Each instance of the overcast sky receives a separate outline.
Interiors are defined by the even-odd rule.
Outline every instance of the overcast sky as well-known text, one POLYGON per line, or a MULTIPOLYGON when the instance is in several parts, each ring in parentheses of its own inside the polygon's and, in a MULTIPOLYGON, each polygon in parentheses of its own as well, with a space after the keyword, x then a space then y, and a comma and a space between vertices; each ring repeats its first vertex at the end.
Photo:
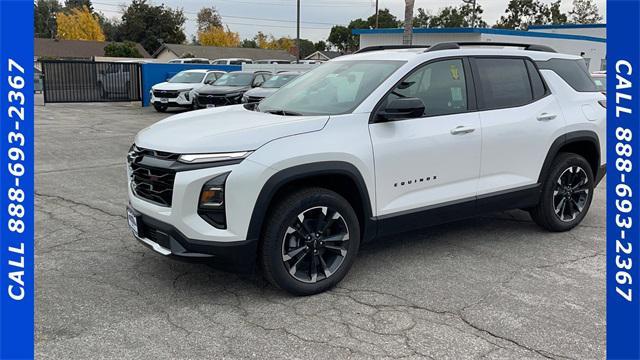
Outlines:
MULTIPOLYGON (((182 8, 187 18, 185 29, 188 38, 195 34, 196 14, 201 7, 215 6, 223 17, 223 21, 232 30, 240 33, 241 38, 251 38, 259 31, 272 34, 277 37, 288 36, 295 38, 296 0, 157 0, 152 1, 156 4, 162 3, 174 8, 182 8)), ((315 41, 327 39, 331 25, 339 24, 345 25, 355 18, 366 18, 375 12, 375 0, 301 0, 301 37, 315 41)), ((509 0, 477 0, 484 10, 483 19, 492 26, 503 13, 509 0)), ((108 17, 120 17, 122 4, 127 4, 130 0, 94 0, 94 8, 102 12, 108 17)), ((423 7, 434 13, 442 7, 460 4, 462 0, 415 0, 415 8, 423 7)), ((404 15, 404 0, 379 0, 381 9, 388 8, 401 20, 404 15)), ((606 17, 606 0, 595 0, 601 14, 606 17)), ((571 8, 572 0, 562 0, 562 10, 568 12, 571 8)), ((541 0, 547 4, 552 0, 541 0)))

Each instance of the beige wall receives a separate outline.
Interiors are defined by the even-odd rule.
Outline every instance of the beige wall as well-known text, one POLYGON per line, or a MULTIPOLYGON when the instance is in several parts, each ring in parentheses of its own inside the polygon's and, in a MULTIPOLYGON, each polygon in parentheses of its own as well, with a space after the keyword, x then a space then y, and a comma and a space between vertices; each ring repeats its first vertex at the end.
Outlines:
POLYGON ((156 57, 157 62, 168 62, 168 61, 179 57, 171 51, 165 48, 156 57))

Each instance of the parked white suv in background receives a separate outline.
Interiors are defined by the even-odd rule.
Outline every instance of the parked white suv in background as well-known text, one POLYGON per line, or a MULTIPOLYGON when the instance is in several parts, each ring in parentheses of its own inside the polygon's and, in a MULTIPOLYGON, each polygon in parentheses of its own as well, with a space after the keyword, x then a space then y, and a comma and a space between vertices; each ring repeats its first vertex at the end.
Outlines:
POLYGON ((237 105, 172 116, 139 132, 128 156, 130 180, 128 218, 136 237, 159 253, 184 258, 207 259, 216 264, 233 264, 247 269, 258 263, 268 281, 294 294, 314 294, 331 288, 347 274, 362 243, 383 236, 491 211, 521 208, 528 210, 536 223, 551 231, 566 231, 581 223, 589 208, 595 187, 605 174, 605 97, 595 89, 582 57, 559 54, 544 46, 508 44, 446 43, 427 48, 380 50, 370 48, 328 62, 290 82, 258 105, 237 105))
POLYGON ((150 102, 158 112, 165 112, 168 107, 183 107, 192 108, 194 104, 194 91, 212 83, 227 72, 216 70, 194 69, 182 71, 178 73, 166 81, 152 86, 150 93, 151 98, 150 102))

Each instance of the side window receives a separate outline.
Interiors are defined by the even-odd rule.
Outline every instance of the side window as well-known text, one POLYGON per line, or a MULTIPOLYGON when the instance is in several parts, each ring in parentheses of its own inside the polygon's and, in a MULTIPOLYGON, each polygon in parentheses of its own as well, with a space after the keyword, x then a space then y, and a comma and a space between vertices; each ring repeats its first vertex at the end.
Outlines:
POLYGON ((440 61, 428 64, 417 70, 406 78, 390 92, 385 102, 387 104, 391 101, 400 98, 413 97, 421 99, 425 105, 425 116, 432 116, 453 114, 467 111, 468 107, 467 100, 467 89, 463 63, 461 59, 454 59, 440 61))
POLYGON ((598 91, 588 71, 587 65, 583 59, 571 60, 573 59, 549 59, 551 60, 537 62, 539 68, 553 71, 575 90, 579 92, 596 92, 598 91))
POLYGON ((526 60, 526 64, 530 79, 533 92, 533 96, 535 100, 542 98, 547 94, 547 89, 542 78, 540 74, 534 65, 530 60, 526 60))
POLYGON ((210 83, 214 82, 217 78, 216 73, 208 73, 205 78, 204 81, 204 83, 210 83))
POLYGON ((531 83, 530 84, 527 68, 523 59, 498 58, 476 58, 475 63, 478 70, 474 69, 474 73, 478 74, 478 97, 480 109, 491 109, 522 106, 532 101, 533 97, 531 83))

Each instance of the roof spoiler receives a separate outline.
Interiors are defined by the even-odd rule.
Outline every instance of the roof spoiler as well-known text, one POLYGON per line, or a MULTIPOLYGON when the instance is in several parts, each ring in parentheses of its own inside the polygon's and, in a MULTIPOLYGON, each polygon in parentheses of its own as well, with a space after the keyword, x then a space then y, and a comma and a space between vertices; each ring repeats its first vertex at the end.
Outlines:
POLYGON ((434 51, 447 50, 459 49, 463 46, 489 46, 512 47, 521 47, 525 50, 534 51, 548 52, 557 53, 554 49, 550 47, 545 45, 531 44, 521 43, 499 42, 446 42, 442 43, 439 43, 429 47, 425 52, 430 52, 434 51))

